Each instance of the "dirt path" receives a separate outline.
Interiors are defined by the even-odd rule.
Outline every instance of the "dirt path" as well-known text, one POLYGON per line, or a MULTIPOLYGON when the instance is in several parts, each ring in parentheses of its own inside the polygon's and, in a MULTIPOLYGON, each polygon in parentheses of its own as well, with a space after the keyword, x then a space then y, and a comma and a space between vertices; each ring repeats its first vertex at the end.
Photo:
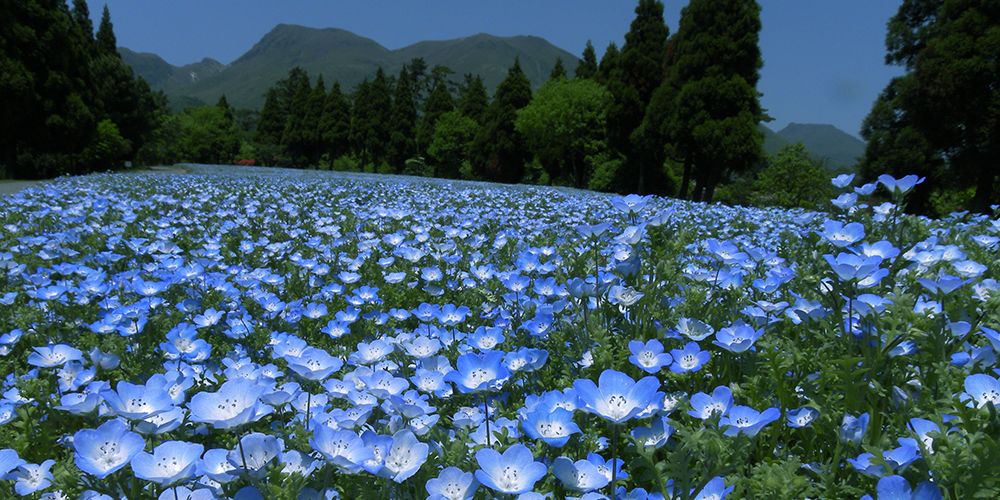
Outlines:
POLYGON ((0 196, 5 196, 15 194, 26 188, 32 187, 38 184, 39 181, 15 181, 11 182, 4 182, 0 183, 0 196))
MULTIPOLYGON (((0 196, 14 195, 24 189, 35 186, 44 181, 14 181, 10 182, 0 182, 0 196)), ((174 166, 152 166, 147 169, 132 171, 122 173, 138 173, 175 174, 186 174, 188 170, 174 166)))

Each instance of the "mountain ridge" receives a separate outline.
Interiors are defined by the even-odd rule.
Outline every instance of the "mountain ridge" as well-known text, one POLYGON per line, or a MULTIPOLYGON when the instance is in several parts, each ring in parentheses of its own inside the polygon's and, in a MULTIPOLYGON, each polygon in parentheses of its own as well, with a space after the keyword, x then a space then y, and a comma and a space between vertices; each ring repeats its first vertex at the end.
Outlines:
POLYGON ((459 79, 465 73, 479 74, 490 92, 504 79, 515 58, 519 58, 523 70, 535 89, 545 82, 558 57, 571 72, 579 60, 576 56, 538 37, 524 35, 501 37, 482 33, 454 39, 418 42, 395 50, 388 49, 373 40, 339 28, 311 28, 290 24, 278 24, 240 57, 209 75, 186 81, 178 76, 183 74, 183 67, 172 66, 153 54, 139 54, 124 48, 119 50, 125 60, 156 89, 164 91, 173 104, 212 104, 224 93, 229 103, 238 108, 259 109, 263 104, 266 91, 295 67, 300 67, 314 77, 322 74, 328 86, 336 79, 347 92, 366 78, 371 79, 379 66, 389 75, 397 74, 402 67, 416 57, 422 57, 429 69, 439 64, 451 68, 459 79))

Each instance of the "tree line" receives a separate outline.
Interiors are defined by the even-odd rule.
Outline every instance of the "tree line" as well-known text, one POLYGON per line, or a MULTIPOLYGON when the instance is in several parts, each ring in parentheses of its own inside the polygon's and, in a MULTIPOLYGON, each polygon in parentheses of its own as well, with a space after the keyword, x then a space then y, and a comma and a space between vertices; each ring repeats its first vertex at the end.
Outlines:
MULTIPOLYGON (((85 0, 0 0, 3 10, 0 52, 0 97, 6 119, 0 125, 0 166, 5 177, 38 178, 116 168, 128 160, 146 164, 183 162, 232 163, 380 172, 517 183, 554 184, 624 193, 659 194, 694 200, 811 207, 828 202, 829 189, 811 187, 826 173, 798 144, 788 147, 775 158, 765 157, 759 123, 769 120, 756 89, 763 60, 759 48, 760 6, 753 0, 692 0, 682 9, 677 32, 671 33, 664 21, 662 1, 639 0, 624 45, 609 44, 599 62, 589 41, 574 69, 557 62, 548 80, 534 92, 517 59, 491 97, 478 75, 455 75, 451 69, 413 59, 396 74, 377 73, 351 89, 296 68, 268 90, 262 110, 236 110, 222 96, 215 106, 187 107, 183 113, 168 114, 165 99, 120 60, 107 7, 95 34, 85 0)), ((997 55, 1000 51, 1000 8, 985 0, 905 0, 888 25, 886 61, 908 70, 885 88, 862 126, 868 149, 858 165, 859 181, 870 182, 881 174, 927 176, 912 195, 908 210, 932 214, 963 206, 984 213, 1000 201, 1000 181, 996 165, 998 101, 997 55)))
POLYGON ((0 177, 35 179, 108 170, 135 158, 147 138, 158 125, 166 104, 165 96, 151 90, 149 85, 121 60, 107 6, 95 32, 85 0, 73 0, 72 8, 63 0, 0 0, 0 105, 4 116, 0 123, 0 177))
POLYGON ((412 60, 396 74, 388 75, 382 68, 353 89, 345 89, 296 68, 270 88, 254 125, 243 129, 233 122, 234 111, 223 104, 184 111, 188 118, 174 118, 167 137, 224 137, 213 146, 192 151, 190 145, 175 148, 174 159, 251 161, 266 165, 350 169, 506 182, 536 182, 612 191, 675 195, 710 201, 716 185, 733 173, 741 172, 763 161, 763 137, 756 126, 766 118, 756 87, 762 62, 757 40, 761 25, 757 2, 693 0, 683 9, 679 31, 672 35, 664 21, 662 1, 640 0, 622 48, 611 42, 600 61, 589 41, 578 66, 568 71, 560 60, 535 94, 517 59, 491 97, 477 74, 454 78, 454 71, 440 65, 429 69, 421 57, 412 60), (211 134, 197 129, 198 122, 220 125, 211 134))

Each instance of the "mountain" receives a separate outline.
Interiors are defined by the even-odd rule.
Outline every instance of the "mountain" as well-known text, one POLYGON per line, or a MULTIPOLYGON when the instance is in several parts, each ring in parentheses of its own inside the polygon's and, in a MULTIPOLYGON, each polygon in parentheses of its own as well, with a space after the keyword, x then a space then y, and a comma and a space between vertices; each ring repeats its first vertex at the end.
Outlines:
POLYGON ((143 76, 154 89, 167 91, 187 85, 218 73, 225 67, 222 63, 206 57, 200 62, 179 67, 171 65, 155 54, 147 53, 137 53, 125 48, 118 48, 119 53, 125 63, 130 65, 138 74, 143 76))
POLYGON ((829 159, 828 170, 845 169, 853 169, 865 152, 865 143, 859 139, 831 125, 825 124, 803 124, 791 123, 776 134, 790 143, 801 142, 812 155, 829 159))
POLYGON ((154 54, 137 54, 126 49, 120 49, 124 59, 156 89, 165 91, 172 104, 215 103, 223 93, 229 103, 238 108, 262 108, 265 92, 278 80, 286 77, 290 69, 299 66, 315 78, 322 73, 327 86, 338 80, 345 91, 350 91, 365 78, 373 78, 379 66, 389 75, 397 74, 403 65, 421 56, 429 69, 439 64, 454 69, 456 80, 466 73, 479 74, 491 93, 505 77, 516 56, 535 89, 545 82, 557 58, 561 57, 565 66, 572 71, 580 59, 536 36, 499 37, 483 34, 451 40, 420 42, 392 51, 369 39, 338 28, 316 29, 293 25, 279 24, 256 43, 251 49, 229 65, 214 67, 207 61, 178 68, 170 65, 154 54))

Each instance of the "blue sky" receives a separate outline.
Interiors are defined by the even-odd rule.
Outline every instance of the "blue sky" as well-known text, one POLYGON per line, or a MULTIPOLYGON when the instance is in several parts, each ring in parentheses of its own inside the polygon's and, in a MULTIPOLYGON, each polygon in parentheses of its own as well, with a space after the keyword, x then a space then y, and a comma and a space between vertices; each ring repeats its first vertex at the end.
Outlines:
MULTIPOLYGON (((252 2, 229 0, 173 0, 168 2, 136 0, 108 0, 88 4, 96 23, 100 18, 103 5, 108 5, 119 45, 138 52, 153 52, 175 66, 191 63, 209 57, 227 64, 241 56, 278 23, 295 24, 316 28, 337 27, 371 39, 392 50, 423 40, 442 40, 484 33, 500 36, 535 35, 579 56, 589 38, 600 56, 612 40, 621 48, 637 2, 622 0, 580 0, 558 2, 549 0, 435 0, 409 1, 259 0, 252 2)), ((886 22, 897 10, 902 0, 757 0, 763 9, 760 41, 764 62, 758 89, 763 94, 762 103, 774 120, 767 125, 776 131, 791 123, 827 123, 856 136, 874 100, 892 77, 902 74, 902 68, 884 66, 886 22)), ((681 9, 688 1, 665 0, 665 20, 672 33, 676 30, 681 9)))

